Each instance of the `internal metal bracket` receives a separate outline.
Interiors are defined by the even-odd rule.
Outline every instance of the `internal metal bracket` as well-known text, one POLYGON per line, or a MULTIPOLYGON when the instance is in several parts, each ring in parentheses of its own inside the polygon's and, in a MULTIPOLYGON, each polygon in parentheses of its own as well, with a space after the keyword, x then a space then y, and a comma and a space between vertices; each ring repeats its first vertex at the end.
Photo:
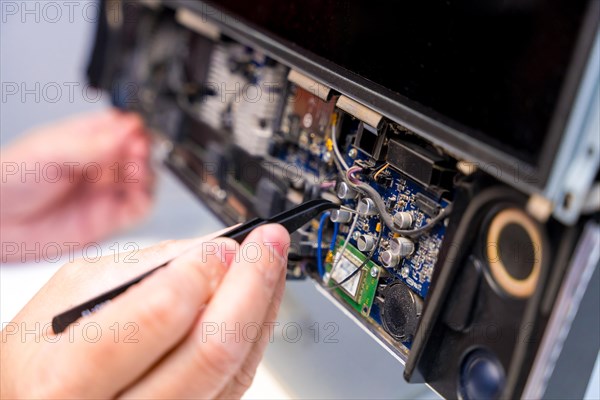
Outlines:
POLYGON ((600 33, 597 33, 584 76, 581 82, 578 95, 573 108, 548 181, 543 196, 550 200, 554 205, 553 214, 557 220, 570 225, 576 222, 580 214, 600 164, 600 79, 598 73, 600 69, 600 33))

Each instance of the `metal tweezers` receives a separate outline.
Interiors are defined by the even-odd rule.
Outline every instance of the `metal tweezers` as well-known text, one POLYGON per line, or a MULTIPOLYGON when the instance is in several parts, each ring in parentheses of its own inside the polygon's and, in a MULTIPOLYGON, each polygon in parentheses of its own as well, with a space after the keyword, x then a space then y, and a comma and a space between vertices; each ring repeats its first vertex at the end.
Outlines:
MULTIPOLYGON (((233 239, 240 243, 247 237, 250 232, 261 225, 273 223, 280 224, 286 228, 288 232, 292 233, 316 217, 322 212, 327 210, 340 208, 340 206, 327 200, 318 199, 306 202, 290 210, 281 213, 267 219, 259 218, 254 218, 239 226, 233 228, 220 236, 233 239)), ((89 300, 60 314, 56 315, 52 320, 52 327, 55 334, 63 332, 68 326, 82 317, 96 311, 109 301, 124 292, 132 286, 138 283, 159 269, 168 265, 170 261, 168 261, 163 264, 111 290, 89 300)))

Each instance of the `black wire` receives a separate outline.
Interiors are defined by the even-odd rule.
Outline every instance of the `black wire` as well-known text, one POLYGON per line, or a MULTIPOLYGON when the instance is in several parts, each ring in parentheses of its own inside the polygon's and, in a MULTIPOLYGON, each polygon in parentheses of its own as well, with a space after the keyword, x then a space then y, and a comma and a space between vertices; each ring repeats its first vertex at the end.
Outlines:
MULTIPOLYGON (((378 248, 381 240, 384 227, 382 226, 380 231, 375 245, 373 249, 359 267, 358 267, 351 273, 341 281, 336 283, 331 286, 327 286, 326 289, 331 290, 336 289, 340 287, 351 279, 362 270, 362 269, 373 257, 375 252, 378 248)), ((336 264, 332 261, 332 269, 330 273, 333 272, 333 268, 336 264)), ((343 254, 339 256, 343 258, 343 254)), ((347 240, 351 240, 348 237, 347 240)))

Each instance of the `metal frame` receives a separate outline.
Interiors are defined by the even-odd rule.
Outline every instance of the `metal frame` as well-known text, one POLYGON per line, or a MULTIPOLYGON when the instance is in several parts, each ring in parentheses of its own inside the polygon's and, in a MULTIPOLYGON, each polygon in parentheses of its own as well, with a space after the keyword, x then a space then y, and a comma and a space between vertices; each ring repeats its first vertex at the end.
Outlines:
POLYGON ((600 165, 600 32, 597 31, 584 76, 579 87, 579 92, 552 167, 549 179, 543 194, 554 203, 554 217, 567 225, 575 223, 579 216, 583 205, 600 165))

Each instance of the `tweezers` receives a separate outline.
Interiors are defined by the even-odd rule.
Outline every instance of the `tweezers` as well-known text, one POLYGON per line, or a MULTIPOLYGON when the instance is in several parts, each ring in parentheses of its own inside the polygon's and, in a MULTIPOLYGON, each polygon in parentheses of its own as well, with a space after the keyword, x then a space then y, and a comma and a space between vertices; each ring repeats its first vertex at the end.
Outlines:
MULTIPOLYGON (((340 208, 340 206, 327 200, 319 199, 308 201, 290 210, 281 213, 267 219, 259 218, 255 218, 233 228, 220 236, 233 239, 240 243, 248 236, 250 232, 261 225, 273 223, 280 224, 286 228, 289 233, 294 232, 324 211, 332 209, 340 208)), ((55 334, 63 332, 68 326, 82 317, 90 314, 100 309, 103 305, 124 292, 132 286, 138 283, 159 269, 169 264, 170 260, 123 284, 66 311, 55 316, 52 320, 52 327, 55 334)))

